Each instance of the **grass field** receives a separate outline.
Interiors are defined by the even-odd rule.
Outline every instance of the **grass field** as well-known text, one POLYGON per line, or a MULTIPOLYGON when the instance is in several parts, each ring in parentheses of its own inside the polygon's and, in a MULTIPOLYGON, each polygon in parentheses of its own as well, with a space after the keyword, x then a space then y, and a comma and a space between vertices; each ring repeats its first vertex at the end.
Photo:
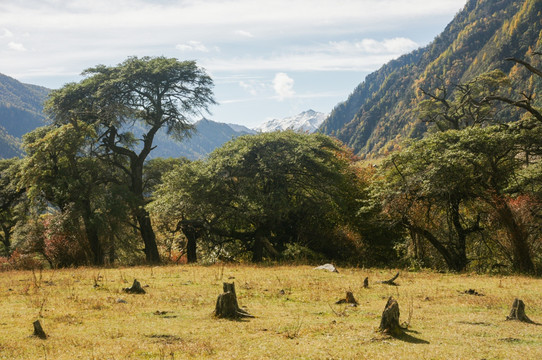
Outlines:
POLYGON ((542 322, 542 281, 536 278, 445 274, 429 272, 401 272, 395 287, 375 282, 388 279, 397 271, 369 269, 340 269, 338 274, 301 266, 258 267, 237 265, 193 266, 177 266, 100 269, 86 268, 38 272, 22 271, 0 273, 0 359, 173 359, 196 358, 225 359, 542 359, 542 326, 506 320, 515 297, 525 301, 527 314, 532 320, 542 322), (216 319, 211 315, 224 281, 235 282, 240 306, 256 317, 242 322, 216 319), (399 339, 383 336, 377 332, 382 312, 389 295, 399 300, 402 321, 409 323, 407 335, 399 339), (126 295, 121 289, 130 286, 134 278, 148 286, 144 295, 126 295), (356 308, 334 303, 351 290, 360 305, 356 308), (32 323, 39 318, 48 337, 44 340, 32 336, 32 323), (369 277, 370 287, 366 290, 362 286, 365 276, 369 277), (471 288, 484 296, 465 294, 471 288))

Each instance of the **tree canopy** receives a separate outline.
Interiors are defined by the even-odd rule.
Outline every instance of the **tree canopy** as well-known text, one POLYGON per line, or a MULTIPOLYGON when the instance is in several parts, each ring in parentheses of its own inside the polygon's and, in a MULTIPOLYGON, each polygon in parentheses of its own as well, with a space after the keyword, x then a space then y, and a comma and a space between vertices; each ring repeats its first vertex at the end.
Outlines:
POLYGON ((52 92, 46 104, 46 109, 56 124, 71 124, 75 126, 80 121, 93 126, 100 146, 95 149, 98 157, 119 169, 126 174, 133 199, 132 208, 144 246, 147 262, 159 262, 160 258, 152 225, 144 206, 146 202, 144 191, 143 170, 145 162, 153 148, 153 141, 158 130, 164 129, 172 136, 180 140, 193 127, 189 121, 192 116, 208 110, 208 106, 214 103, 212 88, 212 79, 193 61, 183 61, 162 57, 133 57, 116 66, 101 65, 84 70, 85 79, 78 83, 71 83, 58 90, 52 92), (141 134, 135 133, 132 125, 137 122, 144 129, 141 134))

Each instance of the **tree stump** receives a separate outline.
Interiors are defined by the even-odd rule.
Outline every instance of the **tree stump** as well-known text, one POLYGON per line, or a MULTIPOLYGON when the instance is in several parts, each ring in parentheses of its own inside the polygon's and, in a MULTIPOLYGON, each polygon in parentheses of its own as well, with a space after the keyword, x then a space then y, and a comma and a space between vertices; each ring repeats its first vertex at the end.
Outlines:
POLYGON ((37 320, 33 323, 34 331, 33 335, 38 337, 42 339, 46 339, 47 337, 47 336, 44 331, 39 320, 37 320))
POLYGON ((134 280, 133 284, 131 287, 125 288, 123 290, 124 292, 134 294, 144 294, 146 293, 144 289, 141 286, 140 282, 135 279, 134 280))
POLYGON ((391 297, 388 300, 382 315, 379 331, 388 334, 392 336, 398 336, 402 334, 403 330, 399 323, 399 319, 400 315, 399 306, 396 300, 391 297))
POLYGON ((399 271, 395 276, 388 280, 382 281, 380 281, 380 283, 390 285, 397 286, 397 285, 394 281, 398 278, 399 274, 399 271))
POLYGON ((345 303, 350 304, 353 306, 357 306, 358 304, 358 303, 354 297, 352 292, 346 292, 346 297, 337 301, 336 304, 343 304, 345 303))
POLYGON ((369 288, 369 280, 367 276, 364 280, 363 284, 363 288, 369 288))
POLYGON ((507 316, 506 320, 517 320, 522 322, 531 323, 535 323, 527 317, 525 313, 525 305, 523 301, 519 299, 516 298, 513 303, 511 311, 509 316, 507 316))
POLYGON ((235 286, 234 283, 223 283, 223 289, 224 293, 218 296, 215 308, 214 315, 219 318, 233 319, 246 318, 255 318, 244 310, 239 307, 235 290, 235 286))

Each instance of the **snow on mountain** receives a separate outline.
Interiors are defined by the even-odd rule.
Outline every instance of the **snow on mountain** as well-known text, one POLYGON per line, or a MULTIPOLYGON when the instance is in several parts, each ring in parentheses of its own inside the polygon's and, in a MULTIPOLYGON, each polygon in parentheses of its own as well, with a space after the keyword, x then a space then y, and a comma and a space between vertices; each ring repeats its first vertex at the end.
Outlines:
POLYGON ((298 115, 281 119, 273 119, 265 122, 253 129, 262 132, 268 132, 291 129, 296 131, 312 133, 316 131, 323 122, 327 118, 328 114, 317 112, 313 110, 309 110, 298 114, 298 115))

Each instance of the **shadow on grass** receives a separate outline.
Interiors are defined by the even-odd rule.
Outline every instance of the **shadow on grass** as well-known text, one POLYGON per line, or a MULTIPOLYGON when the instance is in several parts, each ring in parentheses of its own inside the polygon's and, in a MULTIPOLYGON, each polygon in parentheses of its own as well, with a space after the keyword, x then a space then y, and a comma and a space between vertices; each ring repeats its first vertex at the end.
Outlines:
POLYGON ((400 334, 393 336, 395 339, 414 344, 429 344, 431 343, 427 341, 413 336, 408 333, 410 333, 419 334, 420 333, 412 330, 405 329, 401 329, 403 330, 400 334))

